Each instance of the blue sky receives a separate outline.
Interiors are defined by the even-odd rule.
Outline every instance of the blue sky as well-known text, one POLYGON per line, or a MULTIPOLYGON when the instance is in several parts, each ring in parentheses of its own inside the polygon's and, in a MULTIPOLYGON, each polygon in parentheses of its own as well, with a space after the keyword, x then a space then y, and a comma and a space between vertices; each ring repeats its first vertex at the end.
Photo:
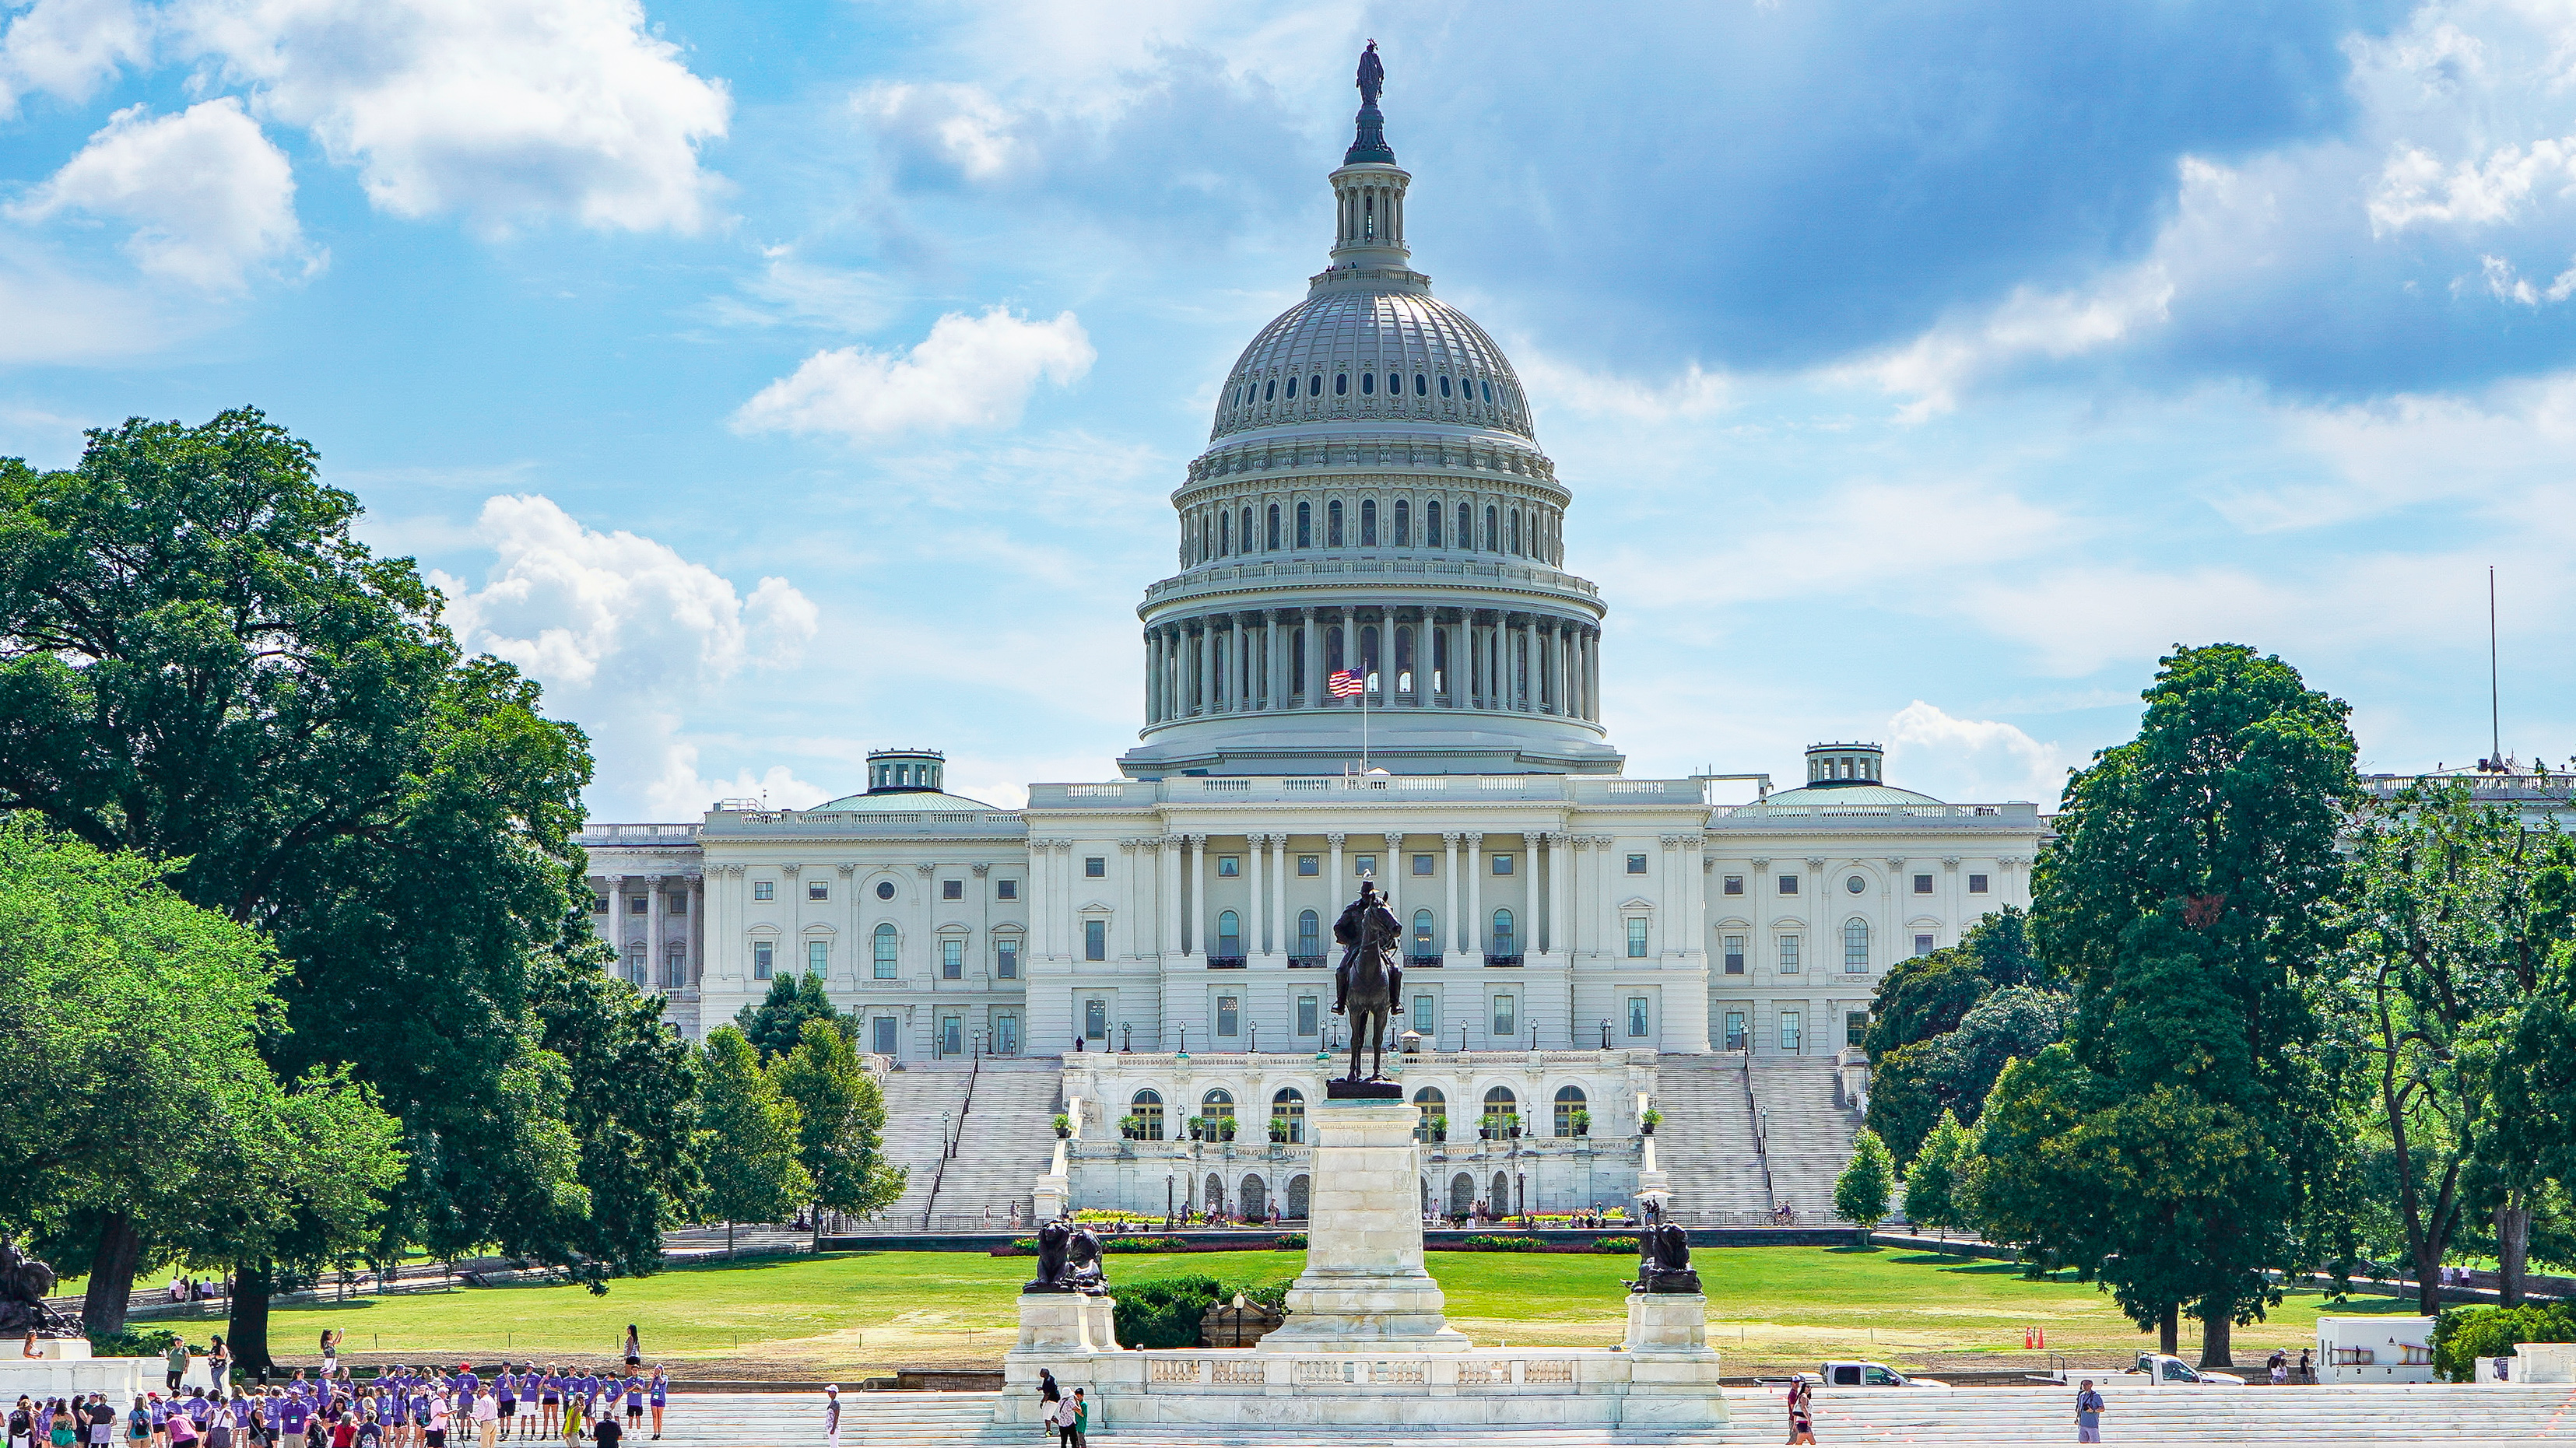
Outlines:
POLYGON ((2500 570, 2506 748, 2564 766, 2576 742, 2576 8, 2564 3, 1995 5, 1716 3, 1696 7, 863 3, 859 0, 0 0, 0 452, 66 465, 84 427, 257 404, 320 447, 328 474, 367 502, 369 540, 435 570, 468 642, 518 661, 596 741, 600 816, 681 819, 721 794, 804 804, 857 786, 871 744, 944 746, 954 788, 1010 804, 1026 780, 1104 777, 1139 720, 1136 600, 1174 561, 1168 502, 1235 352, 1320 269, 1360 42, 1382 43, 1389 139, 1411 171, 1415 263, 1506 345, 1574 501, 1567 560, 1605 587, 1607 720, 1634 773, 1796 769, 1813 739, 1883 738, 1895 778, 1953 799, 2053 798, 2064 768, 2134 729, 2137 693, 2171 643, 2232 639, 2279 652, 2352 705, 2369 767, 2458 765, 2486 749, 2485 568, 2500 570))

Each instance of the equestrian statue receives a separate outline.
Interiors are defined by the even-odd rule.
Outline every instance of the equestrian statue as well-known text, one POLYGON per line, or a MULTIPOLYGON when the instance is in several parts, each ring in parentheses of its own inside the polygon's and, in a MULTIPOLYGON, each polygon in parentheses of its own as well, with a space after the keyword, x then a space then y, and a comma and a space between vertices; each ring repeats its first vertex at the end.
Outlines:
POLYGON ((1401 1095, 1394 1088, 1366 1091, 1354 1089, 1361 1083, 1383 1083, 1384 1036, 1402 991, 1402 971, 1397 962, 1402 926, 1370 879, 1363 881, 1360 896, 1343 911, 1334 926, 1334 939, 1345 948, 1336 972, 1334 1014, 1346 1015, 1351 1025, 1351 1062, 1343 1081, 1328 1085, 1328 1095, 1358 1096, 1401 1095), (1364 1076, 1361 1063, 1364 1042, 1372 1052, 1370 1068, 1364 1076))

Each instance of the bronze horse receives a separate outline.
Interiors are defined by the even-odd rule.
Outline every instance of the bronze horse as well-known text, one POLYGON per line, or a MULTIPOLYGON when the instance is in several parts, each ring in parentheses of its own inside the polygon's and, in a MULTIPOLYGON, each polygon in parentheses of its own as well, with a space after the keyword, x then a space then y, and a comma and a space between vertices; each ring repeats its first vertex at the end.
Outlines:
POLYGON ((1351 1026, 1351 1062, 1345 1079, 1353 1082, 1381 1079, 1385 1034, 1401 989, 1401 969, 1394 963, 1401 940, 1401 925, 1371 884, 1364 883, 1362 896, 1345 913, 1335 932, 1347 946, 1336 1009, 1346 1014, 1351 1026), (1363 1076, 1361 1058, 1364 1042, 1372 1051, 1371 1069, 1363 1076))

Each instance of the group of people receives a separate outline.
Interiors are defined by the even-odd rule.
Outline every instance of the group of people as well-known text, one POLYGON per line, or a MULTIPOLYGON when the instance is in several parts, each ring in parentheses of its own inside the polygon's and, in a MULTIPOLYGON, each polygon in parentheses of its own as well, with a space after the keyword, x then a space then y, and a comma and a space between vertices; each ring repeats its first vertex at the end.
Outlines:
POLYGON ((2312 1351, 2302 1348, 2294 1366, 2290 1363, 2286 1349, 2275 1350, 2269 1357, 2266 1364, 2269 1380, 2275 1387, 2292 1383, 2313 1384, 2317 1382, 2312 1351))
POLYGON ((504 1363, 488 1378, 466 1362, 453 1369, 392 1365, 361 1381, 336 1363, 314 1379, 298 1368, 290 1382, 257 1390, 223 1381, 178 1391, 186 1359, 172 1372, 170 1390, 138 1396, 122 1414, 101 1395, 38 1404, 22 1396, 8 1419, 8 1448, 113 1448, 120 1416, 127 1448, 461 1448, 468 1430, 482 1448, 509 1440, 551 1438, 615 1448, 625 1434, 642 1431, 649 1411, 651 1438, 661 1439, 669 1388, 667 1373, 658 1365, 647 1375, 636 1361, 620 1371, 504 1363))

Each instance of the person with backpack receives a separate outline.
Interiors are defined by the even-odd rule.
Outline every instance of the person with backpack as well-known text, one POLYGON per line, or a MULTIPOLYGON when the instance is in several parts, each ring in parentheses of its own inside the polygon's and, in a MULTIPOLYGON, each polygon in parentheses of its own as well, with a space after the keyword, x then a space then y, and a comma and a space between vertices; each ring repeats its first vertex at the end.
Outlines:
POLYGON ((2100 1417, 2106 1405, 2102 1396, 2095 1388, 2093 1379, 2082 1380, 2076 1402, 2079 1443, 2100 1443, 2100 1417))

